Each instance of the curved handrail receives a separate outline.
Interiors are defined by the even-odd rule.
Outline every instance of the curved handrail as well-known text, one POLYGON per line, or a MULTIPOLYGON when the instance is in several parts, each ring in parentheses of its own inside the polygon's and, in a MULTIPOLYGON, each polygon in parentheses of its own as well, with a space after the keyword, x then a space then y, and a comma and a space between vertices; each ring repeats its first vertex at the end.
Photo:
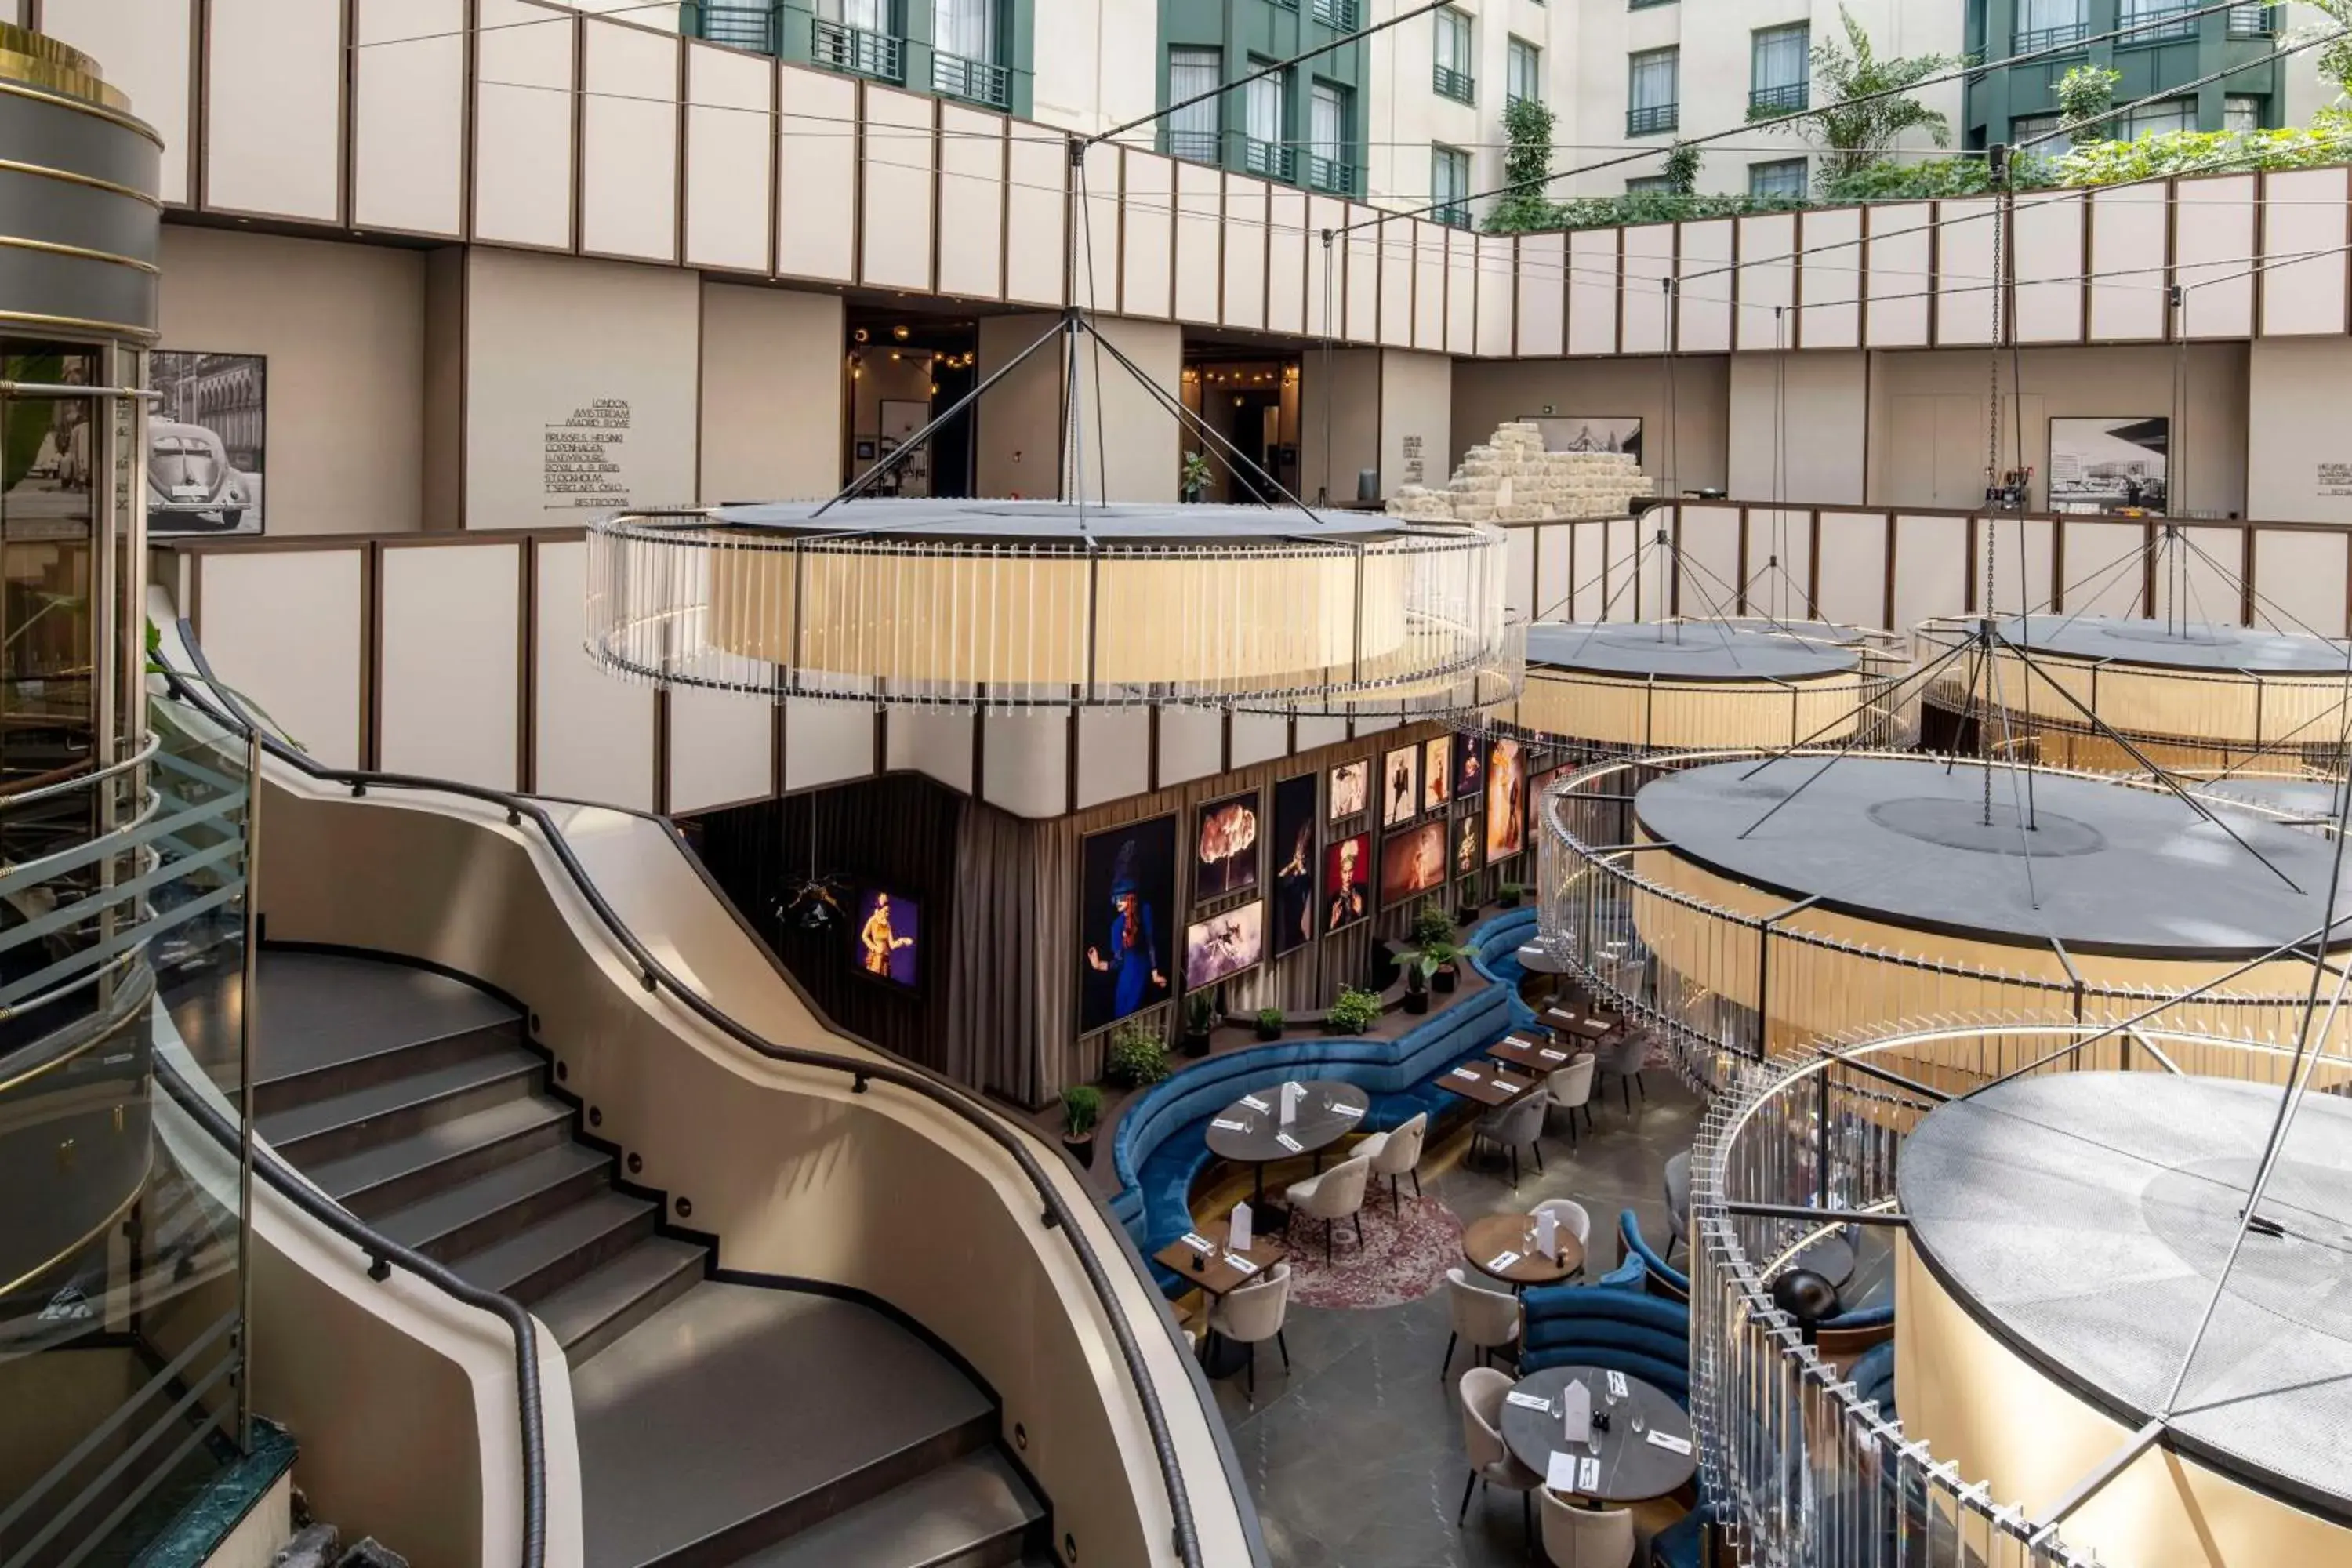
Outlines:
POLYGON ((472 784, 412 775, 329 768, 289 746, 245 714, 244 706, 215 676, 184 616, 178 625, 182 641, 205 687, 220 693, 235 712, 223 715, 178 671, 158 661, 161 673, 175 692, 236 732, 254 735, 272 755, 313 779, 343 785, 361 797, 372 787, 428 791, 482 801, 505 810, 510 826, 531 820, 580 896, 630 959, 646 992, 667 991, 698 1018, 740 1045, 773 1060, 848 1074, 857 1093, 877 1079, 936 1102, 982 1131, 1011 1156, 1045 1205, 1045 1224, 1063 1231, 1111 1326, 1124 1366, 1139 1399, 1171 1510, 1178 1553, 1186 1568, 1204 1568, 1197 1529, 1167 1417, 1102 1259, 1075 1223, 1076 1214, 1025 1144, 967 1089, 896 1062, 847 1057, 771 1042, 741 1025, 669 971, 637 938, 596 887, 551 816, 531 797, 472 784))

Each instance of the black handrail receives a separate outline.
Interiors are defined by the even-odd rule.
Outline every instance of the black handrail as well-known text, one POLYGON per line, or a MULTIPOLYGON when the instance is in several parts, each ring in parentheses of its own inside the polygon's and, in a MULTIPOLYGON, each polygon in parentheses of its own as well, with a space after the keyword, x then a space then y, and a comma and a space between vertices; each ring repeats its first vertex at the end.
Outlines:
MULTIPOLYGON (((967 1089, 900 1065, 775 1044, 748 1029, 672 973, 635 935, 596 888, 551 816, 531 797, 462 783, 412 775, 328 768, 278 740, 246 713, 243 702, 215 677, 187 619, 177 622, 181 640, 205 687, 220 694, 234 714, 223 714, 179 672, 159 661, 161 672, 177 694, 236 732, 254 735, 271 754, 310 777, 349 787, 356 798, 372 787, 428 791, 483 801, 505 810, 510 826, 531 820, 581 896, 630 958, 648 993, 666 989, 699 1018, 748 1048, 775 1060, 848 1074, 856 1092, 865 1092, 870 1079, 889 1083, 937 1102, 976 1127, 1010 1154, 1045 1204, 1044 1223, 1066 1236, 1112 1327, 1122 1360, 1141 1403, 1171 1510, 1177 1551, 1186 1568, 1204 1568, 1195 1522, 1166 1417, 1137 1342, 1098 1254, 1074 1224, 1075 1213, 1023 1141, 967 1089)), ((534 1557, 525 1568, 540 1568, 534 1557)))

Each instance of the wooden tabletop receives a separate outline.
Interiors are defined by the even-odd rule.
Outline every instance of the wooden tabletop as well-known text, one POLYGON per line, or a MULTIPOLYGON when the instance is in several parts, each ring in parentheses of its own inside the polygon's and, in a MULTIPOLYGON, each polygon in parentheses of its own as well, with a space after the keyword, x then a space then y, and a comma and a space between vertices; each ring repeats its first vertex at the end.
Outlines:
POLYGON ((1453 1094, 1492 1107, 1510 1103, 1544 1080, 1523 1073, 1508 1072, 1491 1063, 1466 1063, 1437 1075, 1434 1085, 1453 1094))
POLYGON ((1606 1034, 1622 1020, 1615 1015, 1585 1013, 1580 1010, 1554 1006, 1547 1010, 1540 1021, 1556 1033, 1574 1034, 1588 1038, 1597 1038, 1606 1034))
POLYGON ((1465 1227, 1463 1250, 1465 1260, 1487 1276, 1516 1285, 1555 1284, 1574 1275, 1583 1264, 1583 1247, 1564 1223, 1556 1229, 1557 1258, 1547 1258, 1537 1249, 1534 1216, 1523 1214, 1499 1214, 1472 1221, 1465 1227), (1510 1264, 1499 1268, 1489 1266, 1507 1251, 1521 1255, 1510 1264))
POLYGON ((1229 1221, 1222 1219, 1195 1226, 1192 1233, 1211 1242, 1213 1249, 1202 1269, 1194 1270, 1201 1253, 1181 1237, 1170 1243, 1155 1255, 1156 1261, 1209 1296, 1221 1296, 1259 1279, 1266 1269, 1284 1260, 1287 1254, 1280 1244, 1264 1234, 1254 1237, 1254 1245, 1241 1255, 1256 1267, 1246 1272, 1228 1261, 1229 1221))
POLYGON ((1498 1061, 1546 1075, 1568 1068, 1577 1052, 1570 1049, 1546 1044, 1539 1044, 1524 1037, 1513 1035, 1489 1047, 1486 1055, 1498 1061))
POLYGON ((1355 1085, 1335 1080, 1305 1080, 1292 1122, 1283 1124, 1278 1115, 1281 1084, 1256 1089, 1230 1104, 1213 1118, 1204 1136, 1208 1149, 1221 1158, 1239 1163, 1261 1164, 1318 1151, 1360 1129, 1369 1103, 1368 1092, 1355 1085))

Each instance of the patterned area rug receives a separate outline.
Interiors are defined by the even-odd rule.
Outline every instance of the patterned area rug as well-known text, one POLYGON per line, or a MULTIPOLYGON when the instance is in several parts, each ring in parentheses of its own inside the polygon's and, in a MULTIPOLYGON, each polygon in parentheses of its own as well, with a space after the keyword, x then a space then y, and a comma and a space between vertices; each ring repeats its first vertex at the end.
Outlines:
POLYGON ((1447 1268, 1461 1263, 1462 1223, 1444 1205, 1433 1197, 1405 1197, 1401 1215, 1392 1214, 1385 1191, 1368 1195, 1362 1213, 1363 1244, 1356 1245, 1352 1223, 1341 1222, 1334 1240, 1332 1262, 1325 1263, 1321 1223, 1302 1218, 1293 1226, 1290 1244, 1293 1300, 1307 1307, 1355 1310, 1387 1308, 1418 1300, 1442 1286, 1447 1268))

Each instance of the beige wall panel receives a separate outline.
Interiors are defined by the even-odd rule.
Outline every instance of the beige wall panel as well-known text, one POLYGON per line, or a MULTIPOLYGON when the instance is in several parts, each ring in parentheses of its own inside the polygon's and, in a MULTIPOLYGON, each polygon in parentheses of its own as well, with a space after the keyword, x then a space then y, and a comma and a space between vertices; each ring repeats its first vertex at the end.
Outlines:
POLYGON ((333 222, 340 218, 341 99, 344 58, 341 8, 308 0, 210 0, 205 104, 210 118, 205 135, 208 208, 333 222))
POLYGON ((1739 265, 1735 327, 1738 348, 1768 349, 1795 344, 1795 276, 1791 258, 1795 243, 1795 217, 1786 214, 1738 218, 1739 265))
POLYGON ((842 133, 857 119, 857 84, 849 79, 821 71, 785 67, 779 71, 777 251, 777 269, 783 275, 849 282, 856 261, 856 139, 842 133))
POLYGON ((982 721, 973 715, 902 708, 888 714, 886 740, 886 769, 919 772, 967 795, 972 792, 976 726, 982 721))
POLYGON ((1266 326, 1268 304, 1269 187, 1264 182, 1229 174, 1226 183, 1223 266, 1223 321, 1227 326, 1259 331, 1266 326))
POLYGON ((747 695, 688 689, 674 689, 669 700, 668 808, 673 815, 769 797, 772 789, 773 704, 747 695))
POLYGON ((1677 343, 1681 352, 1724 352, 1732 348, 1732 303, 1736 274, 1729 270, 1736 229, 1732 219, 1684 224, 1680 229, 1677 300, 1677 343))
POLYGON ((1310 196, 1304 201, 1308 233, 1304 247, 1304 330, 1314 337, 1342 331, 1347 306, 1346 278, 1348 237, 1336 233, 1348 217, 1346 205, 1323 196, 1310 196), (1328 229, 1336 236, 1327 247, 1320 236, 1328 229))
POLYGON ((652 688, 614 679, 597 668, 583 650, 586 546, 583 542, 541 542, 536 552, 534 789, 540 795, 582 799, 636 809, 652 808, 655 743, 652 688))
POLYGON ((1567 351, 1570 355, 1610 354, 1618 352, 1619 274, 1618 235, 1611 229, 1574 230, 1569 236, 1569 266, 1567 351))
POLYGON ((1508 528, 1506 536, 1506 606, 1512 615, 1532 619, 1538 605, 1535 583, 1537 529, 1532 525, 1508 528))
POLYGON ((1928 342, 1929 301, 1934 279, 1931 271, 1932 209, 1928 204, 1918 203, 1869 208, 1867 342, 1875 348, 1924 346, 1928 342))
POLYGON ((1088 147, 1084 160, 1084 198, 1078 217, 1080 228, 1073 239, 1077 250, 1077 302, 1105 311, 1118 310, 1121 272, 1120 208, 1121 148, 1106 142, 1088 147))
POLYGON ((2092 193, 2090 338, 2095 341, 2164 339, 2167 335, 2167 238, 2172 217, 2167 187, 2157 184, 2092 193))
POLYGON ((1801 312, 1800 344, 1807 349, 1852 347, 1859 343, 1861 284, 1865 253, 1862 239, 1861 209, 1831 208, 1802 214, 1800 266, 1801 312))
MULTIPOLYGON (((1060 394, 1066 351, 1048 344, 994 386, 979 405, 977 488, 982 497, 1052 498, 1058 493, 1060 394)), ((982 316, 978 328, 977 371, 982 380, 996 373, 1055 325, 1055 317, 1026 315, 982 316)))
POLYGON ((813 499, 832 494, 841 479, 843 304, 837 297, 712 282, 703 284, 699 499, 708 501, 755 499, 813 499))
POLYGON ((1324 746, 1340 743, 1349 738, 1347 721, 1342 719, 1302 717, 1297 722, 1297 752, 1303 753, 1324 746))
POLYGON ((1221 172, 1214 168, 1190 163, 1177 163, 1177 216, 1174 313, 1181 321, 1215 323, 1220 310, 1220 281, 1224 265, 1220 253, 1226 227, 1220 216, 1223 201, 1221 172))
POLYGON ((1676 584, 1679 598, 1669 609, 1684 616, 1709 616, 1735 614, 1741 580, 1739 523, 1737 507, 1694 506, 1681 510, 1676 584))
POLYGON ((2245 424, 2245 515, 2257 520, 2352 524, 2352 342, 2338 338, 2301 341, 2259 340, 2249 345, 2248 407, 2245 424))
POLYGON ((1477 266, 1480 240, 1475 235, 1461 230, 1447 230, 1445 237, 1445 316, 1443 343, 1447 353, 1466 355, 1476 353, 1477 308, 1480 281, 1477 266))
POLYGON ((1603 521, 1604 599, 1594 618, 1608 622, 1633 622, 1659 614, 1657 562, 1643 555, 1639 545, 1643 531, 1631 520, 1613 519, 1603 521))
MULTIPOLYGON (((1814 513, 1801 507, 1752 506, 1748 514, 1747 595, 1750 612, 1785 619, 1805 616, 1809 601, 1814 513)), ((1883 595, 1874 588, 1868 624, 1876 625, 1885 616, 1883 595)), ((1878 563, 1870 570, 1883 572, 1884 540, 1876 546, 1878 563)), ((1824 578, 1832 568, 1825 549, 1822 567, 1824 578)))
MULTIPOLYGON (((1118 240, 1121 261, 1120 308, 1128 315, 1165 318, 1171 314, 1173 268, 1175 167, 1172 160, 1129 147, 1123 153, 1122 228, 1118 240)), ((1100 234, 1089 237, 1098 244, 1100 234)))
POLYGON ((621 24, 590 20, 583 25, 585 97, 583 103, 582 249, 593 253, 668 262, 677 260, 679 41, 674 37, 621 24))
MULTIPOLYGON (((2156 574, 2154 605, 2146 613, 2157 618, 2174 612, 2174 602, 2192 618, 2216 619, 2233 624, 2242 622, 2240 580, 2243 573, 2245 531, 2237 528, 2189 527, 2181 531, 2192 548, 2182 559, 2168 556, 2156 574), (2186 578, 2186 591, 2176 594, 2175 579, 2186 578)), ((2292 625, 2257 603, 2256 623, 2266 625, 2278 618, 2282 629, 2294 629, 2292 625)))
MULTIPOLYGON (((264 526, 270 534, 412 531, 424 526, 425 252, 167 225, 162 236, 161 347, 200 352, 258 353, 268 358, 264 526)), ((436 518, 434 526, 455 526, 455 518, 436 518)))
POLYGON ((1978 527, 1968 578, 1981 602, 1985 590, 1986 552, 1990 544, 1993 561, 1992 607, 2001 613, 2015 614, 2022 607, 2037 614, 2050 607, 2055 578, 2053 574, 2054 526, 2048 519, 2010 517, 1995 519, 1978 527))
POLYGON ((2265 530, 2255 534, 2253 580, 2258 595, 2256 622, 2273 621, 2291 628, 2297 623, 2328 637, 2346 636, 2347 535, 2331 531, 2265 530))
POLYGON ((1937 243, 1936 341, 1939 345, 1980 344, 1995 342, 1994 325, 1997 305, 1992 285, 1996 273, 1993 247, 1993 217, 1998 204, 1986 200, 1946 200, 1937 203, 1937 243))
POLYGON ((191 200, 192 152, 196 143, 192 120, 194 6, 159 4, 159 0, 45 0, 40 16, 43 32, 89 54, 100 64, 106 80, 130 96, 132 111, 159 133, 164 144, 160 174, 160 195, 166 204, 184 205, 191 200))
POLYGON ((787 792, 870 776, 875 768, 875 715, 872 710, 856 704, 810 700, 791 700, 785 705, 784 780, 787 792))
POLYGON ((517 0, 480 0, 478 17, 474 183, 474 233, 481 240, 557 248, 571 247, 573 137, 574 27, 554 8, 517 0))
POLYGON ((317 551, 239 552, 209 556, 201 561, 195 631, 217 678, 258 704, 312 759, 329 768, 355 768, 361 761, 362 640, 362 551, 323 543, 317 551))
POLYGON ((1320 240, 1307 232, 1307 200, 1298 192, 1276 188, 1271 192, 1268 237, 1265 328, 1270 331, 1297 333, 1307 330, 1306 298, 1307 251, 1321 252, 1320 240))
POLYGON ((873 285, 927 291, 932 287, 932 220, 936 155, 935 100, 868 83, 864 84, 864 182, 860 263, 861 280, 873 285))
POLYGON ((1006 244, 1006 297, 1015 301, 1057 306, 1062 302, 1064 288, 1064 236, 1066 222, 1066 158, 1060 143, 1023 124, 1009 131, 1006 244))
POLYGON ((1158 786, 1163 787, 1213 774, 1223 770, 1223 716, 1213 711, 1170 706, 1159 710, 1160 738, 1158 786))
POLYGON ((1729 393, 1727 489, 1734 500, 1859 504, 1864 500, 1869 403, 1868 356, 1858 352, 1812 353, 1747 353, 1731 357, 1728 366, 1729 393))
POLYGON ((1724 485, 1729 356, 1683 356, 1674 362, 1672 393, 1680 427, 1673 439, 1666 427, 1669 388, 1665 362, 1658 358, 1467 362, 1456 366, 1452 428, 1453 442, 1443 462, 1448 474, 1471 444, 1487 440, 1498 424, 1552 407, 1559 416, 1638 416, 1644 421, 1643 468, 1666 490, 1670 468, 1681 488, 1724 485))
POLYGON ((1329 353, 1330 374, 1325 375, 1326 353, 1318 349, 1302 355, 1300 382, 1301 438, 1300 494, 1309 500, 1327 490, 1331 500, 1345 500, 1356 498, 1360 471, 1379 467, 1379 350, 1337 349, 1329 353), (1327 409, 1327 383, 1331 394, 1327 409))
POLYGON ((2347 169, 2341 166, 2268 174, 2263 178, 2263 268, 2258 281, 2261 335, 2343 334, 2347 329, 2347 219, 2352 219, 2352 207, 2347 207, 2347 169))
POLYGON ((465 0, 356 0, 353 63, 352 224, 362 229, 391 229, 456 237, 462 233, 465 94, 465 0))
POLYGON ((1406 483, 1444 484, 1452 469, 1453 361, 1443 355, 1403 351, 1384 351, 1379 381, 1381 396, 1381 465, 1383 499, 1392 495, 1406 483))
MULTIPOLYGON (((1586 622, 1598 616, 1604 596, 1602 582, 1606 536, 1605 525, 1597 521, 1579 521, 1565 525, 1569 539, 1569 578, 1566 590, 1557 602, 1547 599, 1542 618, 1586 622)), ((1549 568, 1555 547, 1552 535, 1546 535, 1543 553, 1546 569, 1549 568)))
POLYGON ((386 548, 381 552, 380 708, 379 764, 384 771, 449 779, 501 790, 516 787, 520 733, 520 685, 521 541, 509 545, 456 542, 386 548))
POLYGON ((1564 353, 1567 250, 1565 236, 1555 233, 1526 236, 1519 238, 1517 268, 1517 304, 1516 321, 1516 353, 1529 356, 1557 356, 1564 353))
POLYGON ((1899 516, 1895 533, 1895 629, 1906 630, 1932 616, 1960 614, 1966 605, 1966 574, 1968 565, 1964 528, 1948 516, 1899 516))
POLYGON ((940 255, 939 289, 943 293, 987 299, 1001 298, 1003 290, 1004 167, 1006 121, 1002 117, 940 101, 940 255))
POLYGON ((1507 357, 1513 353, 1517 289, 1515 244, 1509 237, 1480 237, 1476 243, 1476 328, 1474 352, 1483 357, 1507 357))
POLYGON ((1662 224, 1633 226, 1623 230, 1623 263, 1622 337, 1621 353, 1663 353, 1672 345, 1674 305, 1664 284, 1675 272, 1676 225, 1662 224))
POLYGON ((466 399, 466 526, 473 530, 572 525, 616 508, 689 504, 696 486, 696 424, 701 281, 693 272, 607 261, 475 248, 469 258, 467 392, 466 399), (565 445, 595 446, 602 472, 575 478, 582 463, 565 445))
POLYGON ((1067 812, 1069 727, 1066 717, 1058 714, 983 716, 982 798, 1000 808, 1032 819, 1057 817, 1067 812))
POLYGON ((1553 524, 1541 527, 1538 531, 1532 594, 1534 618, 1541 620, 1568 619, 1572 614, 1575 527, 1566 524, 1553 524))
MULTIPOLYGON (((1391 226, 1382 224, 1371 226, 1352 227, 1335 243, 1345 247, 1345 261, 1340 286, 1344 291, 1344 307, 1339 335, 1350 342, 1370 343, 1381 339, 1382 238, 1391 226)), ((1371 209, 1349 206, 1347 213, 1348 225, 1370 224, 1371 209)))
POLYGON ((1280 716, 1236 711, 1232 717, 1231 765, 1237 768, 1283 757, 1288 751, 1288 721, 1280 716))
POLYGON ((1083 709, 1078 715, 1078 750, 1076 807, 1083 808, 1149 791, 1150 710, 1139 709, 1083 709))
POLYGON ((763 272, 768 269, 774 146, 770 118, 775 70, 765 59, 736 50, 690 42, 687 46, 688 106, 686 111, 686 259, 688 265, 763 272))
MULTIPOLYGON (((2134 617, 2145 613, 2142 602, 2147 531, 2142 524, 2066 518, 2063 528, 2063 599, 2057 607, 2067 614, 2134 617)), ((2223 601, 2207 597, 2208 613, 2235 621, 2234 594, 2223 601)))
POLYGON ((2238 174, 2177 181, 2174 187, 2175 279, 2184 289, 2183 316, 2185 334, 2192 338, 2239 338, 2252 335, 2253 329, 2254 263, 2259 228, 2255 175, 2238 174))
POLYGON ((1443 232, 1424 241, 1421 231, 1427 226, 1415 219, 1384 225, 1379 232, 1381 253, 1381 341, 1383 346, 1403 348, 1424 346, 1433 350, 1443 349, 1443 232))
MULTIPOLYGON (((1824 511, 1820 518, 1820 570, 1815 593, 1820 616, 1832 622, 1865 626, 1879 626, 1885 617, 1885 577, 1887 529, 1884 516, 1824 511)), ((1751 517, 1750 572, 1773 548, 1761 538, 1769 525, 1769 516, 1760 513, 1751 517)), ((1805 562, 1783 562, 1799 584, 1806 580, 1805 562)), ((1801 539, 1802 519, 1790 519, 1788 531, 1792 540, 1801 539)), ((1777 604, 1761 583, 1756 595, 1765 604, 1777 604)))
POLYGON ((2015 323, 2018 340, 2022 342, 2074 342, 2084 336, 2084 201, 2081 195, 2019 197, 2014 211, 2015 323))
MULTIPOLYGON (((1090 496, 1106 484, 1110 501, 1175 501, 1182 433, 1176 419, 1135 378, 1106 354, 1081 353, 1073 403, 1086 425, 1086 483, 1090 496)), ((1124 353, 1171 397, 1181 396, 1182 330, 1172 325, 1109 317, 1096 323, 1107 341, 1124 353)))

